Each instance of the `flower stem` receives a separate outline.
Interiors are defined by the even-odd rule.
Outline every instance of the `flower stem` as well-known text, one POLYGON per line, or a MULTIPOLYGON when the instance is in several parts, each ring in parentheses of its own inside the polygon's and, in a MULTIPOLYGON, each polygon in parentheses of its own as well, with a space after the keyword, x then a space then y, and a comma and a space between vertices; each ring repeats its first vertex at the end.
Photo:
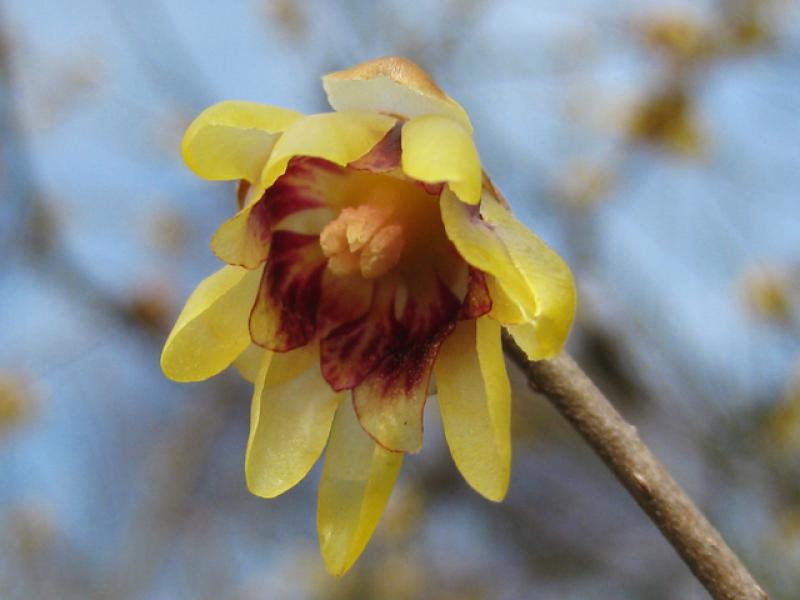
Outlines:
POLYGON ((719 600, 765 600, 768 596, 715 529, 639 437, 636 428, 625 421, 608 400, 566 352, 551 360, 530 362, 524 353, 509 336, 504 336, 506 354, 522 369, 531 387, 546 396, 560 413, 578 432, 606 464, 675 549, 713 598, 719 600))

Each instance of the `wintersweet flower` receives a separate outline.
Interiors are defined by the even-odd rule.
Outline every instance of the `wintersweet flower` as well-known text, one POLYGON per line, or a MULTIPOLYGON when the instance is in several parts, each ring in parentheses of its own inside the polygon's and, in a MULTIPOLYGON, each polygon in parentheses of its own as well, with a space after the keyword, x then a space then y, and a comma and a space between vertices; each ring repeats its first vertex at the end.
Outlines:
POLYGON ((250 430, 245 459, 246 483, 253 494, 271 499, 302 480, 328 444, 319 488, 318 527, 323 558, 330 573, 343 574, 363 551, 387 503, 405 454, 418 452, 422 445, 423 411, 433 373, 436 379, 438 402, 447 442, 458 469, 475 491, 496 502, 506 495, 510 466, 510 390, 501 347, 501 326, 506 328, 533 361, 551 357, 561 350, 575 314, 575 289, 570 271, 561 259, 512 215, 505 201, 482 171, 467 113, 414 64, 401 58, 382 58, 322 77, 333 112, 310 115, 251 102, 225 101, 208 108, 189 126, 181 146, 186 163, 198 176, 212 180, 238 180, 240 210, 213 236, 212 250, 227 265, 202 282, 191 295, 164 346, 161 363, 165 375, 177 381, 200 381, 234 364, 254 385, 250 430))

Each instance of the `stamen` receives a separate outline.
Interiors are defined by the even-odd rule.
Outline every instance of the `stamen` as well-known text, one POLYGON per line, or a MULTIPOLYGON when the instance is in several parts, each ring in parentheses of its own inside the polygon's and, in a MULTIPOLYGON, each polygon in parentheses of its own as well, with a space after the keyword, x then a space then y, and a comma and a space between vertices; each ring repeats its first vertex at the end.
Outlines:
POLYGON ((391 220, 391 211, 371 204, 367 204, 354 208, 344 208, 337 218, 326 225, 320 235, 320 242, 323 252, 328 259, 328 265, 331 271, 340 275, 346 275, 358 272, 367 279, 373 279, 381 276, 395 266, 401 257, 405 244, 402 226, 391 220))
POLYGON ((354 209, 346 208, 343 212, 348 211, 351 219, 347 229, 347 241, 351 251, 356 252, 362 249, 376 233, 381 226, 387 221, 390 216, 389 212, 390 211, 366 204, 354 209))
POLYGON ((391 224, 380 229, 376 232, 362 252, 360 259, 360 269, 363 276, 369 279, 378 277, 393 267, 399 260, 405 245, 402 227, 398 224, 391 224))

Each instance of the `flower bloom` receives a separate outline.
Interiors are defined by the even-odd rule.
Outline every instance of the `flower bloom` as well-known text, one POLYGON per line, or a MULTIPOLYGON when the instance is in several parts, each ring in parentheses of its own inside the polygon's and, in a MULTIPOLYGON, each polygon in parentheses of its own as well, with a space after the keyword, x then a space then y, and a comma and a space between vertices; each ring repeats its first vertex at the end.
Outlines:
POLYGON ((405 454, 421 450, 423 411, 433 373, 446 440, 458 469, 473 488, 494 502, 505 497, 510 471, 510 391, 501 346, 501 327, 505 327, 534 361, 554 356, 561 350, 575 313, 575 291, 571 273, 561 259, 513 216, 505 202, 482 171, 467 114, 416 65, 402 58, 382 58, 322 78, 333 112, 305 116, 289 110, 241 101, 226 101, 206 109, 188 128, 181 147, 188 167, 207 180, 239 180, 239 212, 219 227, 211 248, 227 265, 201 283, 191 295, 165 344, 160 365, 167 376, 178 381, 201 381, 233 364, 254 386, 245 468, 248 488, 259 497, 276 497, 305 477, 327 444, 318 501, 318 530, 323 557, 330 572, 344 574, 364 549, 386 505, 405 454))

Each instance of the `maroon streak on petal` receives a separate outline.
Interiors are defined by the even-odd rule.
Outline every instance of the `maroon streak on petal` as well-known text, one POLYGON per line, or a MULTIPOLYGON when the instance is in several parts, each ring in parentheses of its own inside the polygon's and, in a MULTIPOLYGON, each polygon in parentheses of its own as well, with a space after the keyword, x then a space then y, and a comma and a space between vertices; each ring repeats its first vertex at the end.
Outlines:
POLYGON ((359 170, 366 170, 378 173, 388 172, 399 168, 401 163, 401 135, 402 123, 398 122, 368 153, 355 161, 351 162, 348 166, 359 170))
POLYGON ((237 198, 237 206, 240 211, 244 206, 247 194, 250 189, 251 185, 247 180, 242 179, 238 181, 237 186, 236 192, 237 198))
POLYGON ((422 188, 425 192, 438 198, 441 194, 444 187, 444 183, 428 183, 420 181, 415 181, 416 185, 422 188))
MULTIPOLYGON (((268 252, 273 227, 275 223, 272 217, 270 204, 267 201, 266 193, 263 197, 254 204, 248 216, 247 231, 247 235, 253 239, 263 243, 268 252)), ((265 259, 267 254, 265 253, 265 259)))
POLYGON ((295 157, 290 161, 286 171, 264 194, 251 211, 248 224, 248 231, 270 231, 284 219, 300 211, 316 209, 325 206, 325 190, 318 180, 329 172, 329 161, 307 157, 295 157))
POLYGON ((352 388, 363 380, 366 376, 391 349, 396 342, 397 326, 394 316, 394 306, 397 281, 387 278, 376 282, 369 312, 357 319, 339 326, 322 339, 320 345, 322 375, 336 391, 352 388))
POLYGON ((327 260, 322 253, 317 236, 305 235, 287 231, 277 231, 273 234, 271 252, 263 275, 258 295, 250 317, 250 331, 253 342, 267 349, 284 352, 306 344, 315 336, 317 324, 317 313, 321 294, 322 278, 327 260))
MULTIPOLYGON (((297 213, 326 206, 326 187, 329 183, 330 163, 320 159, 305 157, 295 157, 290 162, 285 173, 252 205, 249 211, 241 211, 221 226, 212 245, 216 254, 224 261, 230 264, 254 268, 266 260, 269 254, 272 233, 286 218, 297 213)), ((240 182, 237 196, 241 207, 251 184, 240 182)))
POLYGON ((432 368, 442 342, 453 327, 452 323, 425 343, 410 347, 403 352, 392 353, 353 390, 354 409, 363 428, 376 442, 387 450, 416 453, 422 448, 423 414, 427 396, 432 368))
POLYGON ((376 281, 372 304, 369 312, 359 319, 339 326, 321 341, 321 363, 323 375, 335 390, 353 388, 354 406, 364 429, 380 444, 390 450, 416 452, 421 445, 422 427, 422 411, 425 403, 432 366, 442 341, 452 329, 462 310, 462 302, 430 270, 408 274, 405 278, 389 277, 376 281))
POLYGON ((396 323, 393 334, 394 339, 389 351, 380 362, 353 391, 354 406, 362 427, 382 446, 393 451, 418 452, 422 443, 422 419, 432 368, 441 343, 452 330, 462 305, 447 287, 437 280, 425 292, 411 291, 400 319, 396 323))
POLYGON ((462 305, 460 319, 464 320, 475 319, 490 312, 492 306, 492 302, 485 279, 485 273, 470 266, 469 273, 469 282, 467 292, 462 305))
POLYGON ((453 293, 435 274, 433 270, 421 270, 406 278, 404 284, 408 290, 408 296, 403 306, 399 309, 395 306, 395 312, 399 313, 398 322, 402 334, 401 345, 408 347, 415 344, 422 343, 435 336, 438 331, 452 324, 457 319, 461 306, 461 302, 453 293))
POLYGON ((317 319, 319 336, 323 338, 340 325, 352 322, 361 318, 371 309, 375 282, 364 278, 359 272, 349 275, 338 275, 326 268, 323 275, 321 296, 317 319))

